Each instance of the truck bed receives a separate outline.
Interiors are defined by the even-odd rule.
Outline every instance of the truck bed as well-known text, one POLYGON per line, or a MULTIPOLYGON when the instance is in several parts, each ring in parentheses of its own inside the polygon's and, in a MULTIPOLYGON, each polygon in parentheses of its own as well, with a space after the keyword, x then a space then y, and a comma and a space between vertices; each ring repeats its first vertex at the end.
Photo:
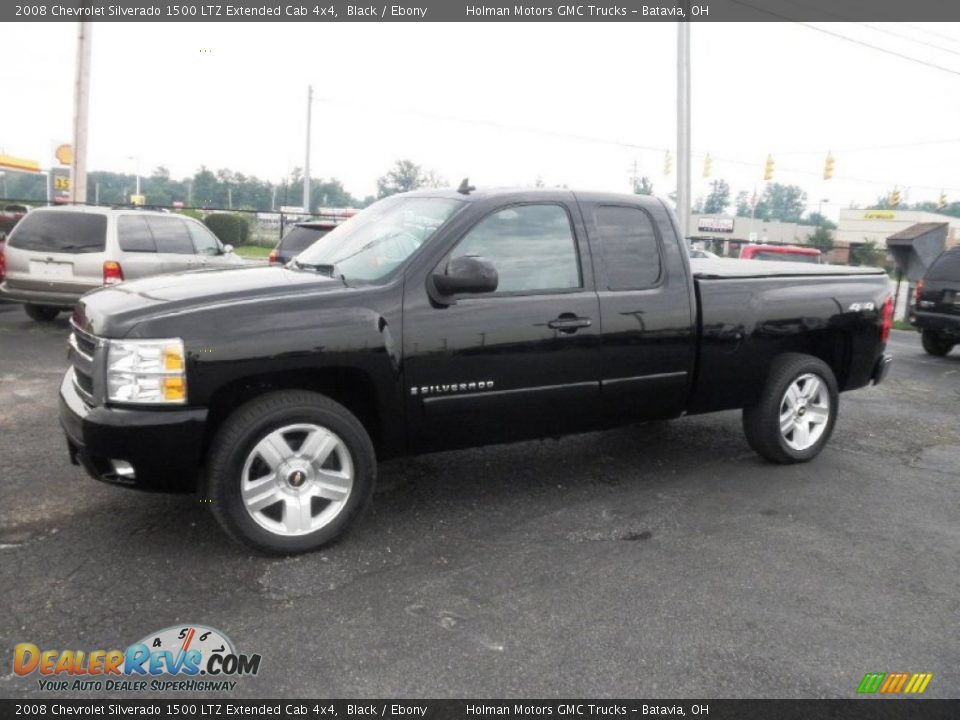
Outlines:
POLYGON ((822 276, 877 275, 885 274, 881 268, 792 262, 745 260, 723 258, 717 259, 691 258, 690 261, 693 277, 706 279, 779 277, 788 276, 822 276))
POLYGON ((842 391, 867 385, 878 354, 882 307, 891 292, 887 276, 881 269, 786 262, 749 261, 734 259, 690 259, 697 300, 699 338, 697 373, 688 411, 693 413, 742 407, 754 402, 763 385, 755 380, 764 376, 775 357, 786 352, 814 354, 833 368, 842 391))

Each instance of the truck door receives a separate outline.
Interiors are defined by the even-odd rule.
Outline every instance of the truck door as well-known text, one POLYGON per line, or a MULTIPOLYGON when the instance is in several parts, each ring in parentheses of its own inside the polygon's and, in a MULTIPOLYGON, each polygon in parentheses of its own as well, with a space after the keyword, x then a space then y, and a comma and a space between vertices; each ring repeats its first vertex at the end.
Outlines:
POLYGON ((406 286, 404 310, 404 389, 410 445, 419 451, 480 444, 557 434, 593 425, 599 417, 599 307, 582 222, 574 205, 558 200, 493 206, 450 243, 450 251, 426 272, 443 271, 450 259, 464 255, 482 256, 495 264, 499 279, 498 289, 491 293, 457 296, 455 304, 441 305, 431 301, 423 278, 406 286))
POLYGON ((692 310, 691 277, 668 213, 659 202, 637 200, 635 204, 629 202, 584 201, 580 200, 594 258, 603 330, 601 350, 601 391, 604 414, 611 425, 676 416, 683 412, 692 375, 695 348, 695 316, 692 310))

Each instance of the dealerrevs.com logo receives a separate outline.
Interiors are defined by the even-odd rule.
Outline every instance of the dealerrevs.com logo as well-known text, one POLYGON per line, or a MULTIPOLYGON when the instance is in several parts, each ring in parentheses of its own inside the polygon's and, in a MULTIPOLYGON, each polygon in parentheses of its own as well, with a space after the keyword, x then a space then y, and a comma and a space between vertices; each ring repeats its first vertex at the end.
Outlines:
POLYGON ((21 677, 37 676, 39 689, 45 691, 161 691, 233 691, 237 683, 235 678, 258 675, 261 655, 238 653, 229 638, 219 631, 206 626, 195 624, 169 627, 150 635, 124 649, 99 650, 43 649, 32 643, 20 643, 15 646, 13 663, 15 675, 21 677))

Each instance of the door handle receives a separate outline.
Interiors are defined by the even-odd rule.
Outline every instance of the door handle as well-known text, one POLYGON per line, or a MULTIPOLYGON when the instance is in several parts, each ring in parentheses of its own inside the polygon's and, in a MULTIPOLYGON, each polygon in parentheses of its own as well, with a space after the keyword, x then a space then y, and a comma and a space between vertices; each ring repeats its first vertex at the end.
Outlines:
POLYGON ((571 313, 564 313, 557 318, 547 323, 548 327, 567 334, 575 333, 580 328, 590 327, 592 324, 591 318, 579 317, 571 313))

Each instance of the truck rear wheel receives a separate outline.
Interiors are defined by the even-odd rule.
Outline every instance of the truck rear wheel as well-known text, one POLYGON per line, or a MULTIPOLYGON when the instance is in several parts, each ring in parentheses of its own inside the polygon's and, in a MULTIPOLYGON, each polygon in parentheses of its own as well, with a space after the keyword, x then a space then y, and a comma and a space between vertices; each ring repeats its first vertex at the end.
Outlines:
POLYGON ((831 368, 819 359, 808 355, 791 353, 780 356, 773 363, 759 402, 743 410, 743 427, 748 443, 755 452, 773 462, 785 464, 809 461, 820 453, 832 434, 839 406, 839 397, 836 380, 831 368))
POLYGON ((60 309, 56 307, 29 304, 24 305, 25 313, 33 320, 39 322, 51 322, 59 315, 60 309))
POLYGON ((921 337, 923 349, 929 354, 935 356, 946 356, 952 349, 954 343, 940 336, 936 332, 926 329, 922 331, 921 337))
POLYGON ((372 497, 376 473, 376 460, 372 442, 360 421, 343 406, 322 395, 306 391, 288 390, 274 392, 254 399, 234 411, 218 431, 209 452, 205 491, 215 517, 234 540, 261 552, 287 555, 315 550, 339 538, 357 518, 372 497))

